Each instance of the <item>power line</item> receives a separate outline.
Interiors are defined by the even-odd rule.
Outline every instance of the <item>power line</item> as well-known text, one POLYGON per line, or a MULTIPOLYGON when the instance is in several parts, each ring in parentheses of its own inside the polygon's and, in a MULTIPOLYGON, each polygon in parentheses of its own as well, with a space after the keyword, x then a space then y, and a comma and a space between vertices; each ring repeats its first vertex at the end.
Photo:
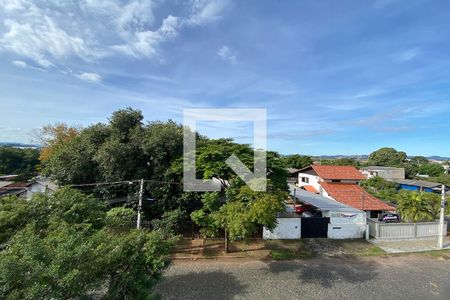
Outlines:
MULTIPOLYGON (((107 185, 126 184, 131 184, 140 182, 140 180, 128 180, 126 181, 104 182, 91 183, 81 184, 70 184, 67 186, 75 187, 92 186, 107 185)), ((163 183, 177 185, 182 185, 182 183, 180 182, 165 181, 155 180, 143 180, 144 182, 155 183, 163 183)))

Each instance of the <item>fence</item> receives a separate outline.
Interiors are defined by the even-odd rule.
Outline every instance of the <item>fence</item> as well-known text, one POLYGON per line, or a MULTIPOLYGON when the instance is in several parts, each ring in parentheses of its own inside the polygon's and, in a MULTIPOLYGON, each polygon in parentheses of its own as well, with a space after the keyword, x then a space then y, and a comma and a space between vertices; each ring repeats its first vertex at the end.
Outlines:
MULTIPOLYGON (((439 234, 439 222, 408 223, 382 223, 372 220, 368 219, 369 231, 370 236, 379 239, 413 239, 418 238, 437 237, 439 234)), ((447 229, 447 223, 445 222, 444 228, 447 229)))

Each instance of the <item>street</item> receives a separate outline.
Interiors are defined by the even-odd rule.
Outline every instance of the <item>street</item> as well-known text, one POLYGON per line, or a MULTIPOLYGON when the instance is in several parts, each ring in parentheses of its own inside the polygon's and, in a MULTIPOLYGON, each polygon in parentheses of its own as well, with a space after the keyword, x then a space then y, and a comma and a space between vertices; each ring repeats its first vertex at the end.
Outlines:
POLYGON ((307 260, 285 261, 233 260, 222 260, 176 261, 166 272, 163 281, 156 287, 156 293, 160 294, 162 299, 450 299, 450 257, 446 255, 440 258, 415 255, 408 256, 360 258, 352 257, 338 258, 324 257, 307 260))

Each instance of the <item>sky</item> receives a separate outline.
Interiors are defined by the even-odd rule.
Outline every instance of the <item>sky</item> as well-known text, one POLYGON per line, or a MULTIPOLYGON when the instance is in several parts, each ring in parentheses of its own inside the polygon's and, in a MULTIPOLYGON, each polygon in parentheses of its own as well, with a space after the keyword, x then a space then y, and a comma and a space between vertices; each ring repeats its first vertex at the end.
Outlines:
MULTIPOLYGON (((450 1, 399 1, 391 0, 369 1, 275 1, 253 0, 238 1, 200 0, 187 1, 134 0, 128 1, 108 0, 52 1, 0 0, 0 141, 17 142, 30 142, 31 131, 44 125, 59 122, 84 126, 98 122, 106 122, 113 111, 128 107, 142 110, 146 121, 172 119, 182 122, 183 109, 202 108, 252 108, 267 109, 267 147, 283 154, 367 154, 383 146, 393 147, 413 155, 438 155, 450 157, 450 17, 450 1)), ((202 122, 196 129, 212 137, 232 137, 239 141, 251 143, 252 122, 202 122)))

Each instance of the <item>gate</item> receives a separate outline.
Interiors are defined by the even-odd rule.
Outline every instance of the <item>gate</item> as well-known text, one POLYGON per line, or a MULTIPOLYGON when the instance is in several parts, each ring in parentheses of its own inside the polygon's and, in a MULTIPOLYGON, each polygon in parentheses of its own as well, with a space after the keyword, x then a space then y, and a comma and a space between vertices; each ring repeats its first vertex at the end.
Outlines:
POLYGON ((328 229, 328 225, 331 218, 327 218, 323 217, 317 218, 312 217, 310 218, 301 218, 301 238, 327 238, 328 229))

